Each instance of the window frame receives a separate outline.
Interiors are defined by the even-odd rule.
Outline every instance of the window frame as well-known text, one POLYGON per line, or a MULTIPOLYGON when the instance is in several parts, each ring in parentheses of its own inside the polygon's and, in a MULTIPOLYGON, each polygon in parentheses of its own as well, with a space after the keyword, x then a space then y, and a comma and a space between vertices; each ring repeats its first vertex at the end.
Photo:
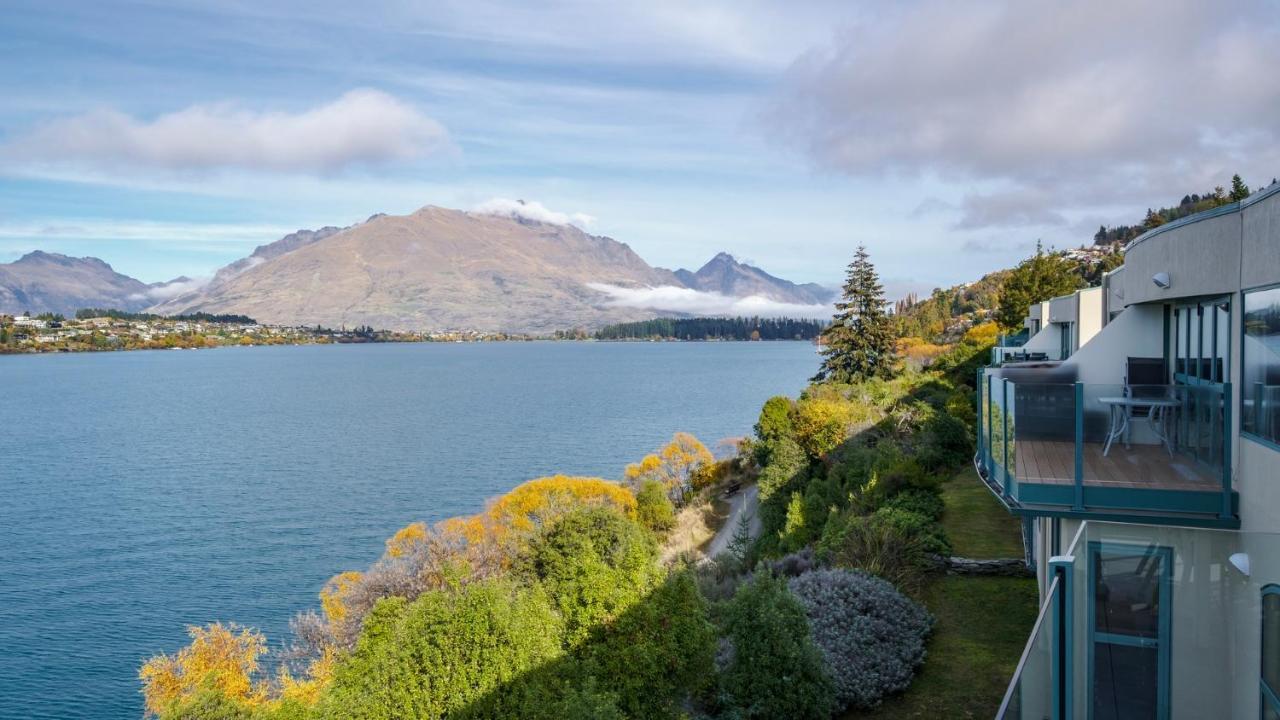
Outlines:
POLYGON ((1280 281, 1241 289, 1240 294, 1240 362, 1237 425, 1241 437, 1274 451, 1280 452, 1280 441, 1270 439, 1244 429, 1245 396, 1247 389, 1247 384, 1245 376, 1246 358, 1246 344, 1247 332, 1245 319, 1247 312, 1246 297, 1252 293, 1273 290, 1280 290, 1280 281))
MULTIPOLYGON (((1259 718, 1265 720, 1265 712, 1269 707, 1273 713, 1280 715, 1280 695, 1276 694, 1279 690, 1270 688, 1266 681, 1262 671, 1265 661, 1266 648, 1262 641, 1265 637, 1263 631, 1264 613, 1263 602, 1268 595, 1275 595, 1280 596, 1280 584, 1269 584, 1262 587, 1260 594, 1259 627, 1259 637, 1260 641, 1259 650, 1259 718)), ((1276 650, 1280 653, 1280 647, 1276 650)))

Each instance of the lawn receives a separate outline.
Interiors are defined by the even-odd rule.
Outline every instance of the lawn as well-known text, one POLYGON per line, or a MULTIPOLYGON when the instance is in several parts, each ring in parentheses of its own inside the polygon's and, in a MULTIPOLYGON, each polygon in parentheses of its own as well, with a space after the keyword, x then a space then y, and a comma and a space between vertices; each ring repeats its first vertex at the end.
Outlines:
MULTIPOLYGON (((845 719, 866 718, 881 720, 905 718, 994 718, 1037 615, 1037 591, 1034 579, 943 575, 934 580, 925 591, 923 600, 937 620, 924 666, 908 691, 872 711, 848 713, 845 719)), ((957 555, 974 558, 1022 557, 1020 523, 999 504, 971 470, 956 475, 943 489, 947 509, 943 521, 957 555)))
POLYGON ((943 487, 943 495, 946 507, 942 523, 953 545, 953 553, 958 556, 977 559, 998 558, 1023 558, 1023 549, 1020 522, 1000 504, 972 469, 966 469, 950 479, 943 487))

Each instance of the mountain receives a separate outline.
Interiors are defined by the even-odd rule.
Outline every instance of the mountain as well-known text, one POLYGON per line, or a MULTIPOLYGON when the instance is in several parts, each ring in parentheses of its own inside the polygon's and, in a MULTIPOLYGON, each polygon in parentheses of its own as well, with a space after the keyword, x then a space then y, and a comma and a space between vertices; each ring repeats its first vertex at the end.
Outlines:
POLYGON ((672 272, 649 266, 625 244, 606 237, 589 235, 576 227, 427 206, 409 216, 376 216, 350 228, 303 231, 258 249, 252 256, 222 269, 207 286, 151 307, 150 312, 173 314, 196 311, 245 314, 267 323, 342 326, 368 325, 390 329, 421 330, 459 329, 539 333, 576 326, 593 327, 604 324, 652 317, 653 311, 609 305, 607 296, 586 286, 593 283, 629 288, 684 285, 672 272))
POLYGON ((34 251, 11 263, 0 265, 0 312, 10 314, 51 312, 71 316, 79 309, 89 307, 106 307, 127 310, 139 310, 155 302, 154 293, 179 280, 149 285, 117 272, 106 262, 93 257, 75 258, 60 254, 34 251))
POLYGON ((721 251, 696 272, 678 268, 673 274, 687 287, 706 292, 714 292, 733 297, 742 297, 756 295, 780 302, 809 305, 830 303, 835 297, 835 291, 813 283, 800 285, 771 275, 758 267, 739 262, 730 254, 721 251))

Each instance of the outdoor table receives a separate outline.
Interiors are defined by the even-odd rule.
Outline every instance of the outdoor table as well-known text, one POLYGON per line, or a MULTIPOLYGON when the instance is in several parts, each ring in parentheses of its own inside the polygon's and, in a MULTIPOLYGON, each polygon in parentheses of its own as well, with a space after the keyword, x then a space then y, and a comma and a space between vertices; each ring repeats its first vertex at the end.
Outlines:
MULTIPOLYGON (((1137 407, 1146 407, 1148 421, 1153 431, 1172 457, 1172 449, 1167 420, 1169 411, 1180 407, 1182 401, 1169 397, 1156 397, 1146 398, 1121 396, 1098 397, 1100 403, 1108 406, 1110 411, 1110 425, 1102 456, 1107 455, 1114 441, 1129 431, 1130 409, 1137 407)), ((1129 447, 1127 439, 1125 445, 1129 447)))

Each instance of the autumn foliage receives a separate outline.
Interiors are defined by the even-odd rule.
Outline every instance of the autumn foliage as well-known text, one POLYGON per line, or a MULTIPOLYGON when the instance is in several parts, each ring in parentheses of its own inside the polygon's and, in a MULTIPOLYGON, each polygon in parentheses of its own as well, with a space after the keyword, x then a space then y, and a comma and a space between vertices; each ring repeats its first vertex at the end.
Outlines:
POLYGON ((627 466, 624 473, 625 480, 634 488, 639 488, 646 480, 656 480, 664 486, 673 502, 680 504, 693 492, 712 482, 715 459, 711 452, 692 434, 680 432, 674 435, 672 440, 655 453, 647 455, 640 461, 627 466))
POLYGON ((230 699, 254 706, 265 700, 265 687, 254 684, 253 677, 258 669, 258 659, 266 650, 266 638, 255 630, 230 624, 214 623, 204 627, 191 626, 187 629, 192 643, 174 655, 159 655, 146 662, 139 671, 147 712, 157 714, 164 712, 174 703, 202 690, 213 690, 230 699))

